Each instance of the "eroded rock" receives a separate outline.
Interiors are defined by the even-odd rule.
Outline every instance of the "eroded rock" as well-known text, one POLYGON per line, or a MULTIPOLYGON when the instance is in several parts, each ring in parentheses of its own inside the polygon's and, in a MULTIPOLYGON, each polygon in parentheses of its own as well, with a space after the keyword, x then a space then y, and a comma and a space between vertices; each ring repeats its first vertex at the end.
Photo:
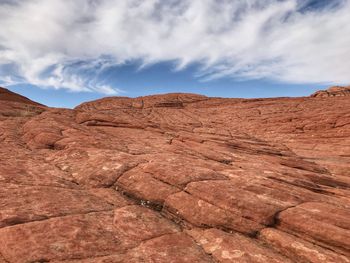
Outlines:
POLYGON ((115 263, 140 262, 350 262, 350 178, 350 100, 346 89, 332 88, 325 93, 321 92, 312 97, 267 99, 220 99, 191 94, 169 94, 136 98, 112 97, 82 104, 75 109, 56 109, 45 107, 6 90, 0 90, 0 262, 12 263, 37 262, 115 263))

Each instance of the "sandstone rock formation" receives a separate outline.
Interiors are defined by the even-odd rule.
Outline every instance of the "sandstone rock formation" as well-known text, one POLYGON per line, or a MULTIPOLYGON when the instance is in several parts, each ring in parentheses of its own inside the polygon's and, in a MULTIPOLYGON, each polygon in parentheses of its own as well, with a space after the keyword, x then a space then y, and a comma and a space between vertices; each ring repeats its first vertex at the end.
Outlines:
POLYGON ((343 96, 350 96, 350 86, 346 87, 339 86, 336 86, 332 87, 328 88, 330 89, 318 91, 311 95, 313 97, 326 97, 343 96))
POLYGON ((1 88, 0 104, 0 262, 20 263, 29 262, 234 262, 350 262, 350 96, 261 99, 221 99, 189 94, 170 94, 136 98, 114 97, 85 103, 73 109, 47 108, 1 88))
POLYGON ((0 87, 0 100, 3 101, 7 101, 18 102, 26 104, 35 105, 40 106, 38 105, 44 106, 40 104, 29 99, 25 97, 10 91, 10 90, 0 87))

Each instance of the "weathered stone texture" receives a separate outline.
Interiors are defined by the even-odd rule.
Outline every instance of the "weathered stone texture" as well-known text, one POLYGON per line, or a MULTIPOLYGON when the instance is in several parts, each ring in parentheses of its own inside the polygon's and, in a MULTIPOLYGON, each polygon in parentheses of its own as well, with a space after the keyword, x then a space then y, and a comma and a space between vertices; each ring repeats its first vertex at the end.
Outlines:
POLYGON ((284 263, 295 262, 350 262, 350 99, 346 89, 332 88, 327 91, 317 93, 311 97, 263 99, 220 99, 191 94, 170 94, 135 98, 113 97, 85 103, 71 110, 48 108, 4 89, 0 90, 0 262, 13 263, 38 262, 94 263, 141 262, 260 262, 284 263))

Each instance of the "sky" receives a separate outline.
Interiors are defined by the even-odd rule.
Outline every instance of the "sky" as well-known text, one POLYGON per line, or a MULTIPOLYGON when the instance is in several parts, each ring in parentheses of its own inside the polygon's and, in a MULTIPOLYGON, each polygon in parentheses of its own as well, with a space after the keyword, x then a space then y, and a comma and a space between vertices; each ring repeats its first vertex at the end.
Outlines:
POLYGON ((108 96, 126 96, 130 97, 173 92, 201 93, 208 96, 253 98, 262 97, 304 96, 332 85, 350 85, 350 0, 139 0, 0 0, 0 85, 49 106, 71 108, 82 102, 108 96))

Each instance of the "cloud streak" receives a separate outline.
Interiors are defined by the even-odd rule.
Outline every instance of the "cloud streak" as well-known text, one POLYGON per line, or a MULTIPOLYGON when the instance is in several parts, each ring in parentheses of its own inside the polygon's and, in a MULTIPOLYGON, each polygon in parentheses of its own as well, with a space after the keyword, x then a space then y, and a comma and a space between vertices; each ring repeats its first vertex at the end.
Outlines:
POLYGON ((101 77, 106 69, 117 65, 136 60, 145 65, 172 60, 179 71, 194 63, 201 65, 195 77, 205 80, 226 77, 242 79, 256 79, 265 78, 290 83, 309 83, 350 84, 350 0, 315 1, 324 4, 313 7, 314 1, 284 0, 236 0, 146 0, 50 0, 0 1, 0 84, 30 83, 44 88, 67 89, 73 91, 94 91, 110 94, 118 93, 118 89, 103 81, 101 77))

